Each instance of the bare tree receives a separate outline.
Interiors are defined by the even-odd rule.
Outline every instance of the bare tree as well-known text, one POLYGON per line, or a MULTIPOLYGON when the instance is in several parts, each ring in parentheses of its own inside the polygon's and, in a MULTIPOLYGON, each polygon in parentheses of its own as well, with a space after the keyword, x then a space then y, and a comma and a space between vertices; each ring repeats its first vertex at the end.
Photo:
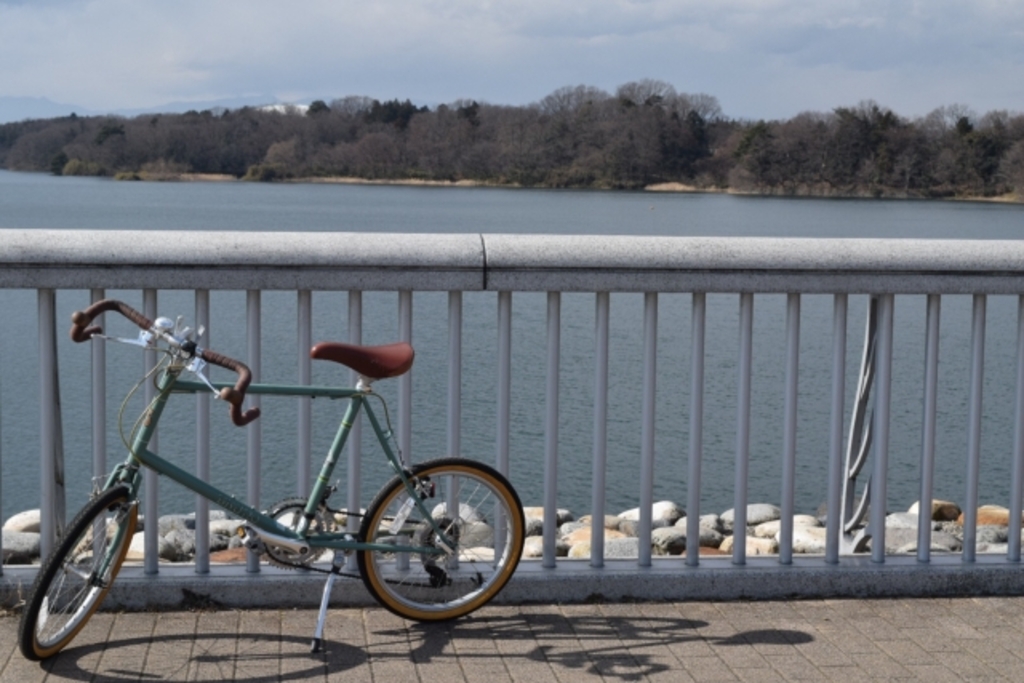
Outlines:
POLYGON ((636 106, 665 106, 676 97, 676 91, 672 85, 662 81, 649 79, 644 79, 639 81, 631 82, 619 86, 616 91, 616 97, 624 104, 636 106))

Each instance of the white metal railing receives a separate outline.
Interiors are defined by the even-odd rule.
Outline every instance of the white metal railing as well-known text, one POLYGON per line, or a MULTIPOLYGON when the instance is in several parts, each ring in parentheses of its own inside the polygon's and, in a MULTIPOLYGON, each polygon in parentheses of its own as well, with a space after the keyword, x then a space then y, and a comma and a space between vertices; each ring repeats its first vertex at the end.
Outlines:
MULTIPOLYGON (((437 235, 286 233, 189 233, 176 240, 151 240, 152 233, 0 230, 0 288, 37 289, 39 330, 42 534, 44 549, 51 545, 59 517, 52 457, 60 431, 56 421, 54 300, 57 289, 88 289, 94 301, 111 289, 142 289, 145 313, 155 317, 159 289, 194 289, 196 323, 209 326, 210 291, 245 290, 249 366, 258 382, 261 371, 261 291, 295 290, 298 348, 311 346, 312 292, 347 291, 349 341, 362 342, 363 291, 399 291, 399 337, 413 339, 413 291, 448 292, 447 445, 450 453, 461 453, 463 292, 495 291, 497 322, 495 463, 505 473, 517 467, 510 450, 513 301, 514 292, 547 292, 543 496, 544 513, 543 568, 556 566, 562 293, 589 292, 595 295, 595 336, 591 513, 596 521, 604 518, 606 497, 610 292, 643 292, 643 367, 635 373, 642 383, 638 568, 651 566, 651 508, 654 498, 659 293, 691 293, 691 315, 687 506, 687 537, 697 539, 702 485, 707 293, 733 293, 739 298, 734 487, 735 528, 745 528, 750 455, 753 313, 758 294, 785 294, 786 303, 781 522, 779 565, 792 564, 802 294, 827 294, 833 297, 832 331, 812 330, 811 335, 832 334, 832 388, 828 436, 827 543, 821 566, 839 566, 848 306, 849 294, 878 295, 870 530, 875 539, 871 561, 884 564, 894 298, 906 294, 927 294, 926 354, 918 561, 929 562, 928 517, 932 495, 940 303, 943 294, 973 295, 972 344, 963 562, 974 563, 987 295, 1021 296, 1016 382, 1017 398, 1007 560, 1020 563, 1024 381, 1024 246, 1020 242, 616 237, 508 235, 437 235)), ((106 471, 105 352, 100 342, 92 350, 93 439, 94 473, 106 471)), ((303 399, 299 411, 297 487, 305 491, 310 479, 310 399, 303 399)), ((259 502, 262 433, 258 422, 248 428, 247 493, 250 501, 259 502)), ((202 396, 197 403, 196 470, 209 476, 209 400, 202 396)), ((398 390, 399 446, 410 451, 413 384, 403 377, 398 390)), ((355 435, 348 464, 346 504, 360 508, 360 438, 355 435)), ((209 506, 197 500, 196 572, 210 572, 205 520, 209 506)), ((604 525, 595 523, 589 565, 596 572, 604 566, 604 525)), ((146 524, 146 572, 158 573, 156 524, 146 524)), ((156 477, 146 477, 146 518, 157 517, 159 492, 156 477)), ((697 543, 689 543, 684 565, 701 565, 697 543)), ((298 381, 310 381, 309 358, 300 353, 298 381)), ((746 564, 746 544, 734 544, 732 565, 746 564)), ((252 557, 247 570, 260 571, 252 557)))

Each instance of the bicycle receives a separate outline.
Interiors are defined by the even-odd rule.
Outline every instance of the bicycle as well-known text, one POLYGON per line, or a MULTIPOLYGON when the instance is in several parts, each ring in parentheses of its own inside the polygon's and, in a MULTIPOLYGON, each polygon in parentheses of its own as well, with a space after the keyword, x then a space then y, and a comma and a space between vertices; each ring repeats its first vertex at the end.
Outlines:
POLYGON ((321 651, 327 608, 334 581, 340 576, 361 578, 371 596, 393 613, 417 621, 439 621, 461 617, 485 605, 508 583, 522 555, 525 523, 520 499, 505 477, 491 467, 472 460, 448 457, 406 467, 389 443, 392 435, 386 402, 372 390, 373 382, 402 375, 412 367, 415 350, 406 342, 373 347, 323 341, 310 350, 312 358, 336 362, 355 370, 361 377, 354 388, 253 383, 246 364, 197 345, 182 318, 151 320, 121 301, 106 299, 72 315, 71 338, 76 342, 101 338, 160 352, 160 361, 131 389, 123 402, 118 422, 129 455, 106 478, 105 483, 70 523, 58 545, 40 567, 19 625, 19 647, 26 659, 41 660, 53 656, 72 641, 104 599, 124 561, 137 524, 142 468, 151 468, 246 521, 239 531, 243 545, 278 566, 327 574, 311 648, 313 652, 321 651), (242 411, 247 394, 323 397, 350 400, 309 497, 286 499, 261 512, 165 460, 148 448, 165 407, 173 394, 209 392, 229 404, 230 419, 241 427, 260 417, 258 406, 242 411), (338 485, 329 485, 348 436, 360 413, 364 411, 395 475, 373 498, 355 535, 341 528, 334 515, 359 513, 331 508, 327 501, 338 485), (92 321, 108 310, 118 312, 141 328, 137 338, 108 337, 92 321), (150 378, 155 378, 156 394, 126 435, 124 427, 124 411, 132 395, 150 378), (205 366, 216 365, 237 373, 235 384, 209 381, 205 366), (315 566, 315 561, 330 550, 334 554, 329 568, 315 566), (384 426, 371 406, 371 399, 380 400, 384 413, 384 426), (359 573, 341 572, 354 552, 359 573))

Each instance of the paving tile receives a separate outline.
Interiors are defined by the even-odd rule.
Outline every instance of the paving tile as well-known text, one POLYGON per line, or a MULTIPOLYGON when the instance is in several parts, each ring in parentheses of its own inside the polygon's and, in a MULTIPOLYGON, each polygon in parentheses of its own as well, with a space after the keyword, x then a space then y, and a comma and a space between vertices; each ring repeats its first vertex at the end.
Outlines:
MULTIPOLYGON (((836 683, 862 683, 873 679, 867 672, 860 668, 855 663, 850 665, 832 666, 825 666, 819 665, 818 668, 824 680, 836 683)), ((879 677, 874 677, 874 680, 898 680, 897 678, 888 676, 883 676, 879 677)), ((912 674, 907 673, 906 678, 909 680, 915 680, 912 674)))
POLYGON ((819 667, 837 667, 854 665, 854 656, 844 651, 830 642, 820 639, 816 639, 809 642, 795 645, 794 648, 806 659, 819 667))
POLYGON ((909 638, 905 633, 906 629, 894 625, 887 620, 878 616, 859 616, 848 620, 851 625, 867 637, 875 640, 879 639, 890 640, 899 640, 909 638))
POLYGON ((717 656, 709 657, 693 657, 684 662, 685 671, 691 675, 695 680, 708 683, 722 681, 739 681, 739 677, 717 656))
POLYGON ((947 634, 937 627, 929 626, 925 628, 904 629, 904 631, 910 639, 917 643, 920 647, 929 652, 943 652, 951 649, 958 649, 958 643, 947 634))
MULTIPOLYGON (((512 683, 513 680, 509 672, 500 661, 490 662, 476 660, 464 661, 460 659, 458 665, 461 670, 462 674, 469 683, 512 683)), ((426 680, 425 674, 421 671, 421 680, 426 680)))
POLYGON ((771 669, 783 676, 787 680, 804 680, 819 681, 823 678, 821 671, 810 661, 800 656, 769 655, 765 657, 766 662, 770 665, 771 669))
POLYGON ((559 680, 552 668, 545 663, 526 663, 517 661, 509 665, 508 670, 512 679, 516 683, 557 683, 559 680))
POLYGON ((0 681, 15 681, 29 683, 35 683, 43 680, 47 675, 47 665, 25 660, 21 655, 17 647, 17 640, 19 621, 19 616, 5 612, 0 614, 0 669, 0 681))
POLYGON ((938 664, 930 664, 928 665, 912 665, 907 667, 910 671, 916 675, 919 680, 931 683, 958 683, 963 680, 960 675, 938 664))
POLYGON ((976 677, 990 677, 999 675, 997 671, 969 653, 965 652, 940 652, 933 654, 933 661, 942 665, 947 669, 956 673, 964 680, 972 679, 976 677))
POLYGON ((678 659, 682 661, 689 658, 696 657, 707 657, 714 656, 714 648, 712 643, 696 634, 689 636, 681 636, 668 643, 666 647, 678 659))
POLYGON ((230 611, 205 612, 197 614, 196 636, 193 649, 192 661, 190 667, 189 680, 200 681, 216 681, 235 680, 235 669, 239 615, 237 611, 230 611))
POLYGON ((747 645, 732 645, 716 648, 716 654, 730 669, 735 668, 770 668, 769 660, 766 657, 747 645))
POLYGON ((752 683, 771 683, 784 682, 789 680, 779 673, 769 669, 739 669, 732 672, 737 676, 740 681, 748 681, 752 683))
MULTIPOLYGON (((134 613, 115 615, 105 635, 106 641, 94 670, 100 676, 111 676, 114 680, 126 678, 139 678, 145 666, 145 659, 151 643, 151 638, 158 619, 158 614, 134 613)), ((77 644, 73 642, 71 650, 61 653, 58 658, 72 655, 77 644)), ((88 636, 83 630, 82 636, 88 636)))
MULTIPOLYGON (((83 674, 96 670, 102 658, 115 619, 114 615, 101 613, 93 616, 82 630, 75 638, 48 666, 52 680, 81 678, 83 674)), ((16 656, 20 657, 20 650, 16 656)), ((5 680, 1 675, 0 680, 5 680)))
POLYGON ((879 648, 876 654, 866 654, 858 655, 855 659, 856 664, 859 669, 867 673, 868 677, 885 679, 902 677, 907 678, 912 678, 913 674, 895 659, 889 656, 879 648))
MULTIPOLYGON (((369 658, 369 667, 372 679, 376 681, 416 681, 418 678, 416 665, 407 658, 403 660, 396 656, 378 656, 369 658)), ((429 667, 429 670, 435 670, 447 666, 443 662, 429 667)), ((464 677, 459 673, 456 677, 448 679, 455 681, 463 681, 464 677)), ((458 672, 459 668, 457 664, 452 666, 452 670, 458 672)))
POLYGON ((976 640, 965 640, 960 643, 962 649, 970 653, 982 661, 993 665, 999 663, 1015 665, 1024 663, 1024 654, 1021 650, 1022 641, 1017 635, 999 634, 997 638, 987 633, 985 638, 976 640))
POLYGON ((686 671, 679 668, 661 670, 648 672, 643 679, 655 683, 663 682, 664 683, 698 683, 698 681, 686 671))
MULTIPOLYGON (((465 681, 475 683, 486 679, 478 678, 471 679, 467 677, 462 668, 455 660, 445 662, 436 662, 426 667, 418 667, 419 678, 385 678, 375 677, 375 681, 409 681, 418 680, 422 683, 445 683, 449 681, 457 683, 465 681)), ((387 675, 385 669, 380 670, 387 675)), ((375 669, 375 676, 379 673, 375 669)))
MULTIPOLYGON (((143 667, 140 672, 140 679, 184 681, 188 680, 198 618, 195 613, 159 613, 153 628, 152 639, 143 667)), ((112 651, 110 656, 117 656, 112 651)))
POLYGON ((7 681, 16 681, 19 683, 35 683, 44 681, 48 675, 48 665, 44 663, 31 662, 22 658, 20 655, 17 655, 9 660, 0 672, 0 680, 7 681))
POLYGON ((880 639, 877 646, 893 659, 905 665, 915 664, 924 665, 934 662, 934 657, 933 653, 926 651, 922 647, 912 640, 898 640, 888 641, 884 639, 880 639))
POLYGON ((822 634, 830 642, 842 651, 852 655, 863 656, 875 656, 882 653, 877 644, 869 634, 864 634, 850 624, 844 629, 828 632, 822 634))

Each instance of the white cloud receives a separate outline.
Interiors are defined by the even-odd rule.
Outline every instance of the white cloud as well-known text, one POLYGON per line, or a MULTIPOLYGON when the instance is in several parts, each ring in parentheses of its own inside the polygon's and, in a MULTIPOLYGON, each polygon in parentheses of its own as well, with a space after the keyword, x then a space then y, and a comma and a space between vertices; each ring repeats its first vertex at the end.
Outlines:
POLYGON ((720 97, 728 115, 784 117, 806 109, 827 109, 869 97, 910 115, 950 102, 967 102, 977 109, 1020 107, 1024 69, 1024 2, 1006 0, 905 2, 886 0, 827 2, 804 0, 627 0, 472 2, 465 0, 299 0, 287 3, 265 0, 160 3, 131 0, 88 0, 32 2, 0 2, 0 95, 45 97, 97 109, 151 106, 174 100, 207 100, 264 93, 298 100, 356 94, 436 103, 466 97, 511 103, 534 101, 561 85, 584 83, 610 89, 626 81, 647 77, 667 80, 683 91, 703 91, 720 97))

